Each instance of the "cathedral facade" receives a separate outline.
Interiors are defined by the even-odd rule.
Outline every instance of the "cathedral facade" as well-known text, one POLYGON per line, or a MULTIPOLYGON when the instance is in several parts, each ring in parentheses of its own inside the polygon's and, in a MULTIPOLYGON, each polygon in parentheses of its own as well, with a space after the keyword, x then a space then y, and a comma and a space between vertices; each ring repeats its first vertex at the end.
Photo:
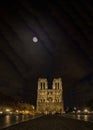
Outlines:
POLYGON ((48 82, 46 78, 39 78, 38 81, 37 97, 37 111, 44 113, 63 113, 64 111, 64 107, 63 98, 62 94, 63 96, 62 82, 61 78, 57 78, 53 79, 52 88, 53 89, 48 89, 48 82))

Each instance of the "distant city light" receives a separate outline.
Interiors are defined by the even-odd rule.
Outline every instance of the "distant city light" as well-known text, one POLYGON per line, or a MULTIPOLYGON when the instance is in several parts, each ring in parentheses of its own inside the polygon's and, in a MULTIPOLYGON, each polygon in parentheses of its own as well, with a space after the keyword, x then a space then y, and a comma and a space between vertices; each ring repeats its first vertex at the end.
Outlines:
POLYGON ((9 112, 9 114, 13 114, 13 112, 9 112))
POLYGON ((81 113, 81 110, 78 110, 77 113, 81 113))
POLYGON ((74 111, 75 110, 78 108, 74 107, 74 111))
POLYGON ((88 109, 84 109, 84 112, 87 113, 89 112, 88 109))
POLYGON ((72 113, 75 113, 75 111, 72 111, 72 113))
POLYGON ((0 115, 1 114, 4 112, 0 111, 0 115))
POLYGON ((27 110, 23 113, 25 114, 29 114, 29 111, 27 110))
POLYGON ((34 108, 36 107, 32 106, 33 109, 36 109, 34 108))
POLYGON ((20 111, 16 110, 17 113, 20 111))
POLYGON ((37 43, 38 42, 38 38, 37 37, 33 37, 33 39, 32 39, 34 43, 37 43))
POLYGON ((10 112, 10 109, 6 109, 6 112, 10 112))
POLYGON ((84 118, 85 121, 88 121, 88 115, 85 115, 84 118))

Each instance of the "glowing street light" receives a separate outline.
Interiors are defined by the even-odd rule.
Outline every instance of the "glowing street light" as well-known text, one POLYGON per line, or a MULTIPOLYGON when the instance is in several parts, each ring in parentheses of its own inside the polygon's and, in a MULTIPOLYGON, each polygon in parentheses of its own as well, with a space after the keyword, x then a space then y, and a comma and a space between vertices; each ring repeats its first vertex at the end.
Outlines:
POLYGON ((2 110, 1 112, 0 110, 0 114, 3 114, 2 110))
POLYGON ((77 113, 81 113, 81 110, 78 110, 77 113))
POLYGON ((34 105, 33 107, 32 105, 32 109, 35 109, 34 105))
POLYGON ((16 110, 16 114, 17 113, 20 111, 16 110))
POLYGON ((75 110, 78 108, 74 107, 74 111, 75 110))
POLYGON ((10 112, 10 109, 7 109, 4 111, 9 112, 10 112))
POLYGON ((87 113, 89 112, 88 109, 84 109, 84 112, 87 113))

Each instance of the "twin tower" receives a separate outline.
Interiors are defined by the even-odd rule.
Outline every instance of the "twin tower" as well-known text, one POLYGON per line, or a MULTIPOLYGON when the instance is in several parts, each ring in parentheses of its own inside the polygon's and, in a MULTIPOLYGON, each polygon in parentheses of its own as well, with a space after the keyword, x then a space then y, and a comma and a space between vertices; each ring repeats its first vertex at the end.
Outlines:
POLYGON ((54 78, 53 81, 52 85, 52 89, 48 89, 48 82, 46 78, 40 78, 38 79, 38 83, 37 98, 37 110, 41 112, 46 114, 51 113, 63 113, 64 111, 64 107, 62 95, 63 95, 62 82, 61 78, 54 78))

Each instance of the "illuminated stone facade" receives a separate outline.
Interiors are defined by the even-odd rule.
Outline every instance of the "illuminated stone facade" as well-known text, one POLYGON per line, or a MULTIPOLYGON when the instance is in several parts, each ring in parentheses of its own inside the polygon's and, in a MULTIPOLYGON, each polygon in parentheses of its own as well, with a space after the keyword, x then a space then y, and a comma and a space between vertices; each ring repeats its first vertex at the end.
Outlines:
POLYGON ((39 78, 38 83, 37 98, 37 110, 43 113, 63 113, 64 111, 63 99, 62 97, 63 93, 62 86, 62 82, 61 78, 56 78, 53 80, 52 89, 48 89, 48 83, 47 79, 43 78, 39 78))

